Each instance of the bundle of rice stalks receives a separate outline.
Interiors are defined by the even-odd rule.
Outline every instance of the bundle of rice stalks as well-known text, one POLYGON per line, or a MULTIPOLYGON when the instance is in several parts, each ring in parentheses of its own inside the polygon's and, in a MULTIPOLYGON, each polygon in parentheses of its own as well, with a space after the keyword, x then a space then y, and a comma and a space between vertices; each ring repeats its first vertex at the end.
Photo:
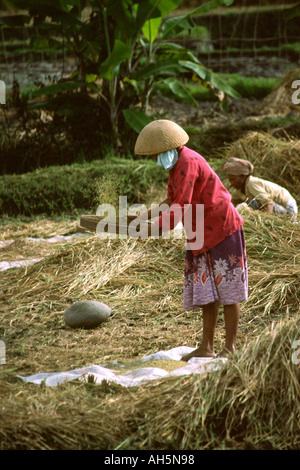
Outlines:
POLYGON ((12 218, 7 219, 3 216, 0 223, 1 240, 8 240, 28 237, 37 238, 49 238, 58 235, 75 233, 77 224, 77 220, 73 220, 54 218, 49 219, 42 217, 37 217, 33 219, 20 221, 12 218))
MULTIPOLYGON (((46 450, 67 449, 72 450, 109 448, 110 434, 109 427, 105 430, 107 420, 110 421, 105 409, 107 395, 103 391, 103 386, 93 392, 90 385, 80 386, 76 384, 62 385, 57 388, 50 387, 46 388, 29 385, 25 390, 14 384, 0 383, 1 396, 5 398, 6 407, 0 410, 0 450, 46 450)), ((126 389, 122 392, 126 394, 126 389)))
POLYGON ((292 87, 293 83, 297 80, 299 80, 300 74, 300 68, 298 68, 289 72, 284 76, 282 80, 267 96, 257 108, 258 111, 263 114, 273 115, 277 116, 281 115, 285 115, 293 111, 299 113, 300 109, 299 104, 296 104, 292 98, 294 93, 298 93, 296 89, 292 87))
POLYGON ((163 449, 189 450, 210 449, 256 449, 297 450, 300 444, 300 376, 299 317, 285 320, 265 329, 257 338, 246 345, 240 355, 232 359, 219 370, 205 374, 168 378, 146 384, 134 390, 120 389, 108 382, 100 385, 70 383, 48 388, 31 385, 19 390, 16 385, 1 386, 1 392, 6 392, 5 409, 0 414, 0 449, 49 449, 53 450, 88 449, 136 449, 140 450, 163 449))
POLYGON ((300 313, 300 255, 299 251, 300 241, 300 231, 299 224, 295 224, 285 216, 279 216, 258 211, 245 210, 241 213, 245 220, 244 227, 248 260, 249 286, 249 299, 244 306, 244 315, 248 314, 253 317, 257 315, 272 313, 282 314, 300 313))
MULTIPOLYGON (((167 241, 150 239, 146 240, 127 239, 105 240, 100 239, 96 236, 85 239, 66 247, 62 247, 60 251, 48 257, 24 271, 19 276, 14 272, 4 273, 4 280, 8 287, 6 291, 7 296, 13 296, 14 301, 23 298, 24 302, 31 300, 39 301, 46 299, 64 298, 66 300, 79 299, 91 295, 103 294, 108 291, 112 292, 116 286, 121 290, 125 285, 130 284, 130 275, 137 289, 145 287, 157 280, 159 281, 170 268, 173 258, 182 258, 183 254, 184 241, 167 241), (161 264, 161 270, 157 270, 157 264, 161 264), (166 255, 166 263, 161 262, 166 255)), ((173 274, 178 274, 179 271, 172 268, 173 274)))
POLYGON ((116 409, 119 414, 118 427, 115 431, 114 445, 124 449, 183 449, 187 450, 229 448, 276 449, 298 449, 300 444, 300 406, 299 402, 300 390, 300 351, 295 349, 295 340, 299 339, 300 317, 283 321, 265 330, 256 340, 249 343, 238 358, 233 359, 219 371, 202 376, 184 377, 177 380, 163 380, 158 386, 152 385, 145 386, 134 402, 126 397, 122 397, 122 407, 118 407, 118 399, 114 403, 114 410, 111 408, 111 420, 117 420, 116 409), (123 436, 129 436, 122 442, 123 436))
POLYGON ((169 317, 171 322, 174 315, 182 313, 182 284, 184 260, 184 242, 180 240, 104 240, 91 236, 86 240, 64 246, 58 251, 26 269, 21 268, 4 271, 2 275, 3 308, 0 312, 1 329, 10 352, 10 360, 22 365, 26 369, 23 374, 41 370, 58 370, 84 366, 88 363, 104 363, 112 359, 122 361, 126 358, 156 352, 157 348, 164 349, 170 348, 180 333, 176 329, 175 322, 170 325, 172 335, 165 326, 165 317, 169 317), (64 320, 64 311, 71 304, 81 300, 97 300, 106 304, 113 310, 108 323, 86 334, 66 328, 64 320), (61 355, 61 347, 65 352, 63 362, 61 355), (157 330, 154 325, 161 325, 157 330))
MULTIPOLYGON (((102 385, 70 383, 50 388, 10 381, 0 380, 0 393, 3 398, 0 413, 0 449, 155 449, 252 448, 295 449, 299 446, 299 357, 292 346, 299 337, 299 257, 300 227, 283 217, 273 216, 256 211, 247 211, 243 214, 248 255, 250 298, 242 307, 238 346, 241 353, 221 370, 205 375, 170 378, 129 390, 107 383, 102 385)), ((61 371, 90 364, 104 364, 110 361, 132 362, 136 357, 182 345, 193 346, 200 337, 201 323, 200 313, 181 311, 185 240, 101 240, 95 235, 86 240, 67 245, 30 268, 3 272, 1 288, 6 292, 0 317, 1 331, 7 347, 7 368, 14 368, 14 374, 27 375, 40 372, 61 371), (95 297, 112 307, 112 318, 102 327, 91 331, 69 330, 63 323, 63 312, 70 302, 95 297)), ((216 351, 224 333, 222 326, 216 332, 216 351)))
POLYGON ((264 179, 272 181, 288 189, 294 197, 300 201, 300 140, 294 140, 288 141, 283 139, 279 139, 267 133, 261 132, 249 132, 239 139, 229 145, 225 151, 224 158, 234 157, 249 160, 254 166, 254 171, 253 175, 264 179))

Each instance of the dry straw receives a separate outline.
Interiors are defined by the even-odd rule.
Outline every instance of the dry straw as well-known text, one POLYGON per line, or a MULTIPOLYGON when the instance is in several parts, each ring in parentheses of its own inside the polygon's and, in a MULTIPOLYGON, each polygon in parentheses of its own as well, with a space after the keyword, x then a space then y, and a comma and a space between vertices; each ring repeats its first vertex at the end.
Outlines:
MULTIPOLYGON (((3 300, 0 315, 1 333, 7 347, 7 364, 0 368, 0 392, 2 397, 0 415, 0 449, 194 449, 249 448, 299 449, 299 377, 300 365, 292 362, 293 342, 299 339, 299 316, 300 268, 299 258, 300 228, 285 217, 273 216, 256 211, 245 211, 243 215, 249 266, 249 300, 243 305, 238 340, 239 353, 220 371, 208 374, 164 379, 131 390, 106 382, 101 385, 75 382, 54 387, 38 386, 17 381, 16 375, 68 370, 92 364, 107 364, 117 360, 129 367, 142 356, 181 345, 196 346, 201 336, 202 321, 200 312, 182 312, 182 291, 185 245, 184 240, 102 240, 93 235, 87 239, 58 247, 40 262, 25 269, 8 270, 2 273, 3 300), (72 330, 63 323, 63 311, 70 303, 86 298, 96 299, 109 304, 113 312, 110 320, 94 331, 72 330)), ((220 314, 216 336, 216 350, 220 350, 224 340, 224 325, 220 314)), ((24 243, 24 257, 28 247, 24 243)), ((28 236, 24 230, 21 237, 28 236)))
POLYGON ((300 203, 300 140, 290 139, 291 140, 277 138, 267 133, 261 132, 249 132, 241 138, 229 145, 225 152, 225 158, 234 157, 245 159, 250 161, 254 166, 254 171, 253 175, 272 181, 287 188, 300 203))
POLYGON ((284 310, 287 314, 291 311, 300 313, 300 253, 299 249, 300 243, 300 231, 299 224, 294 223, 284 216, 276 216, 246 209, 242 214, 246 221, 244 227, 246 240, 247 254, 249 259, 250 291, 250 296, 246 306, 246 311, 253 312, 266 314, 279 308, 284 310))
MULTIPOLYGON (((113 361, 124 362, 129 369, 142 356, 181 345, 196 346, 201 336, 201 311, 182 312, 182 291, 185 245, 184 240, 100 240, 97 236, 71 243, 42 248, 43 260, 29 267, 4 271, 1 275, 0 339, 5 340, 7 364, 0 366, 0 449, 57 450, 80 449, 185 449, 300 449, 300 407, 299 403, 300 355, 293 346, 299 339, 300 319, 300 226, 286 218, 247 209, 243 212, 249 270, 249 300, 242 305, 238 342, 238 354, 220 370, 206 374, 167 378, 129 389, 107 382, 97 385, 91 383, 73 382, 53 387, 24 384, 15 376, 67 370, 92 364, 108 364, 113 361), (88 298, 103 301, 113 309, 110 320, 94 331, 72 330, 63 323, 63 311, 73 302, 88 298)), ((255 132, 248 134, 230 146, 226 155, 249 159, 255 165, 256 175, 276 182, 288 188, 299 203, 300 193, 299 141, 276 139, 268 134, 255 132)), ((1 224, 3 240, 17 239, 17 244, 6 247, 2 259, 18 256, 33 257, 33 244, 24 241, 27 236, 43 237, 69 233, 75 231, 74 222, 56 224, 43 221, 27 224, 16 221, 1 224)), ((224 340, 224 325, 220 314, 216 335, 216 350, 220 349, 224 340)))
POLYGON ((291 111, 299 113, 299 104, 293 102, 293 93, 297 91, 292 85, 295 81, 299 79, 300 71, 300 67, 289 72, 285 75, 281 81, 267 96, 257 108, 257 110, 264 114, 272 115, 277 117, 281 115, 285 116, 291 111))
POLYGON ((5 398, 6 412, 0 415, 2 449, 174 449, 194 450, 201 449, 276 449, 281 450, 298 449, 300 444, 300 428, 299 387, 300 371, 299 363, 292 360, 293 352, 292 346, 298 335, 300 324, 298 318, 278 322, 270 326, 244 348, 240 355, 219 371, 202 376, 191 376, 161 380, 141 387, 135 390, 120 390, 115 386, 106 383, 101 386, 94 386, 70 384, 48 389, 28 385, 27 390, 6 385, 0 391, 10 398, 5 398))
POLYGON ((300 373, 300 365, 292 361, 292 344, 298 336, 300 323, 298 318, 280 322, 263 331, 260 337, 248 344, 237 358, 219 372, 202 377, 184 378, 161 383, 159 389, 149 385, 134 403, 122 400, 123 405, 120 426, 124 433, 124 426, 131 437, 122 445, 142 445, 146 448, 167 448, 186 449, 221 448, 225 446, 236 448, 248 448, 297 449, 300 443, 300 412, 299 399, 300 387, 299 383, 300 373))

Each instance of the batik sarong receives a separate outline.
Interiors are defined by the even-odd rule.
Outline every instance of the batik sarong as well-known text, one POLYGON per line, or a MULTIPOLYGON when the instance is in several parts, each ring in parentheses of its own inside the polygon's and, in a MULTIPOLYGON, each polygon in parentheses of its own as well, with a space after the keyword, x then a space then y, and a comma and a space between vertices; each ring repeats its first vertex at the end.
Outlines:
POLYGON ((225 239, 215 247, 205 253, 195 256, 191 250, 186 249, 183 304, 184 310, 191 310, 216 301, 223 305, 228 305, 238 303, 247 300, 248 294, 248 286, 247 263, 245 241, 243 229, 240 229, 233 234, 225 239))

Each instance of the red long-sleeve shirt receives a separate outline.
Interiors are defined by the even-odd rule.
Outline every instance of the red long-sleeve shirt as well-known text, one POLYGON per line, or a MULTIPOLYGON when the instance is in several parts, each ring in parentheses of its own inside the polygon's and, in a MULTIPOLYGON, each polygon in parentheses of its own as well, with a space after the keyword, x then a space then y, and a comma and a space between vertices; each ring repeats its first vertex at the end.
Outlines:
POLYGON ((178 149, 179 158, 176 164, 169 172, 169 178, 167 194, 172 203, 169 209, 163 212, 158 222, 160 227, 172 230, 181 219, 189 241, 195 240, 195 236, 201 229, 204 236, 203 244, 199 245, 190 245, 194 255, 200 254, 209 250, 239 229, 243 224, 243 220, 231 202, 231 196, 215 173, 204 158, 196 152, 184 146, 178 149), (203 225, 199 226, 199 219, 196 215, 196 205, 203 205, 204 213, 203 225), (192 208, 191 223, 185 225, 185 219, 187 219, 187 211, 183 208, 192 208))

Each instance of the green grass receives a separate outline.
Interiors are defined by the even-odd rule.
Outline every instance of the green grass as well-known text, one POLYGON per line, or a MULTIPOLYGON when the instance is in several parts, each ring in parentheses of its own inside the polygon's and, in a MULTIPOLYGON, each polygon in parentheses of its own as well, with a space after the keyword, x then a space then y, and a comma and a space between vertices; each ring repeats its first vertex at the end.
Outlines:
MULTIPOLYGON (((246 77, 239 74, 217 74, 223 79, 240 94, 242 98, 254 98, 261 99, 268 95, 273 88, 279 83, 280 79, 276 78, 254 77, 246 77)), ((215 101, 216 98, 209 88, 207 88, 194 82, 181 81, 196 101, 215 101)), ((154 94, 160 93, 165 96, 175 99, 167 84, 162 82, 157 84, 154 90, 154 94)))
POLYGON ((253 77, 247 77, 237 74, 221 74, 222 78, 226 80, 230 86, 231 86, 244 98, 255 98, 259 99, 263 98, 268 95, 275 86, 279 84, 280 80, 279 78, 253 77))

